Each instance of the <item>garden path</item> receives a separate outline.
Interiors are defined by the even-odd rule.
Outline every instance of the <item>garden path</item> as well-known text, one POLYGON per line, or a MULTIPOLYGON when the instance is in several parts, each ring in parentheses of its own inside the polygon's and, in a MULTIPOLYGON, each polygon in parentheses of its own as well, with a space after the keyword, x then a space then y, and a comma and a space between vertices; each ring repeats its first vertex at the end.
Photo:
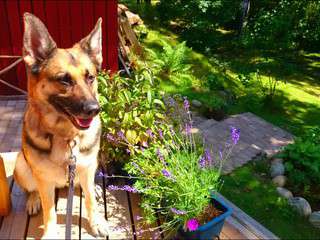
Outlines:
POLYGON ((262 155, 272 156, 279 151, 282 147, 287 145, 293 141, 293 135, 280 128, 275 126, 272 124, 249 112, 233 115, 222 121, 216 121, 213 119, 207 119, 196 115, 193 117, 194 121, 194 127, 193 131, 202 133, 207 145, 211 147, 213 152, 218 156, 219 148, 223 147, 223 146, 230 137, 230 127, 232 126, 240 129, 240 139, 238 143, 234 148, 228 160, 223 165, 223 170, 226 174, 250 161, 262 155))

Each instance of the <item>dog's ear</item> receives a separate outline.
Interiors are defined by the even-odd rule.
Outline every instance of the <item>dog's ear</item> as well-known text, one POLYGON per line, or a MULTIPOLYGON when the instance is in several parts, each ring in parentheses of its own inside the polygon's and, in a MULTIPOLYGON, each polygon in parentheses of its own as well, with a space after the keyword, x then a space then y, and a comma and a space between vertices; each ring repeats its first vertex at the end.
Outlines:
POLYGON ((84 38, 80 41, 80 45, 83 50, 89 55, 91 59, 97 67, 99 69, 101 68, 102 60, 103 62, 102 53, 102 30, 101 26, 102 20, 103 19, 99 18, 94 28, 89 35, 84 38))
POLYGON ((24 60, 28 66, 32 66, 37 63, 41 63, 44 60, 48 58, 53 51, 57 48, 56 44, 50 35, 47 29, 40 19, 29 13, 24 13, 24 30, 25 28, 23 39, 23 54, 24 60))

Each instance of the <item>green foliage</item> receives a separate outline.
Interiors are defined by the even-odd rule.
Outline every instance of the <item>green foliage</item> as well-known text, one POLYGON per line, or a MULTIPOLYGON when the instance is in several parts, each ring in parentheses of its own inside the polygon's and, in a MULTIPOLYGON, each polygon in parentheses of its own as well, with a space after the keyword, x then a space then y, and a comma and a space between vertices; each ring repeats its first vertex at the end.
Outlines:
POLYGON ((224 88, 223 83, 223 79, 222 81, 221 77, 216 74, 214 74, 210 73, 207 77, 206 86, 207 84, 208 89, 212 91, 213 90, 223 90, 224 88))
POLYGON ((174 46, 165 41, 161 41, 162 48, 162 52, 152 50, 147 48, 146 50, 149 54, 148 58, 149 58, 151 66, 154 68, 155 74, 158 78, 163 79, 171 80, 177 84, 186 85, 190 84, 190 77, 189 70, 191 66, 186 63, 188 49, 185 42, 183 42, 174 46))
POLYGON ((271 49, 280 48, 284 49, 293 48, 303 48, 316 49, 319 47, 320 35, 320 0, 282 0, 280 1, 268 1, 264 4, 253 4, 249 25, 246 33, 244 37, 252 44, 258 45, 265 48, 271 49))
POLYGON ((102 72, 98 77, 99 83, 100 103, 102 111, 100 115, 102 120, 103 132, 103 137, 106 141, 102 141, 102 151, 106 158, 111 161, 118 160, 124 160, 128 158, 128 150, 134 155, 139 147, 148 145, 150 138, 146 132, 148 129, 155 132, 159 130, 157 122, 165 121, 164 116, 165 107, 157 90, 154 86, 155 85, 152 73, 148 69, 137 71, 132 78, 123 77, 117 74, 111 77, 106 72, 102 72), (122 140, 120 134, 124 134, 126 141, 119 141, 122 140))
POLYGON ((291 144, 286 147, 280 156, 285 160, 285 165, 288 176, 295 190, 302 189, 306 191, 312 186, 316 186, 320 181, 320 146, 312 142, 307 139, 297 139, 294 144, 291 144))
POLYGON ((316 127, 314 127, 307 130, 303 137, 303 139, 306 139, 311 142, 317 145, 320 145, 320 127, 318 126, 316 127))

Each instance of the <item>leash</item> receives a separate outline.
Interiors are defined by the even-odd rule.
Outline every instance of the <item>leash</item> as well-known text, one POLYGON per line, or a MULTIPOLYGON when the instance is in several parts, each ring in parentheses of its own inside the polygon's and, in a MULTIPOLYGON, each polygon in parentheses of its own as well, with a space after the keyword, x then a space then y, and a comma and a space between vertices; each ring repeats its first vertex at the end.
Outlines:
POLYGON ((73 153, 73 149, 75 146, 76 145, 76 141, 74 140, 72 141, 73 147, 69 142, 70 153, 71 153, 69 158, 70 162, 70 164, 68 166, 68 181, 69 185, 67 201, 66 218, 66 224, 65 235, 65 239, 71 239, 71 235, 72 215, 73 200, 74 190, 74 183, 76 164, 76 157, 73 153))

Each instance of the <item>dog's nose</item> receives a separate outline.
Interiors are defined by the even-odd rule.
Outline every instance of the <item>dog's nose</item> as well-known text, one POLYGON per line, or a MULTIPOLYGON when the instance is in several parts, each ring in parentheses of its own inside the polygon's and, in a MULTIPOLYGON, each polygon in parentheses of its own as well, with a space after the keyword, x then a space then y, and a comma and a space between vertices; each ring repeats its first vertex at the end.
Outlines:
POLYGON ((99 102, 93 101, 95 102, 89 102, 83 105, 83 113, 91 117, 95 116, 96 115, 100 112, 100 107, 98 103, 99 102))

